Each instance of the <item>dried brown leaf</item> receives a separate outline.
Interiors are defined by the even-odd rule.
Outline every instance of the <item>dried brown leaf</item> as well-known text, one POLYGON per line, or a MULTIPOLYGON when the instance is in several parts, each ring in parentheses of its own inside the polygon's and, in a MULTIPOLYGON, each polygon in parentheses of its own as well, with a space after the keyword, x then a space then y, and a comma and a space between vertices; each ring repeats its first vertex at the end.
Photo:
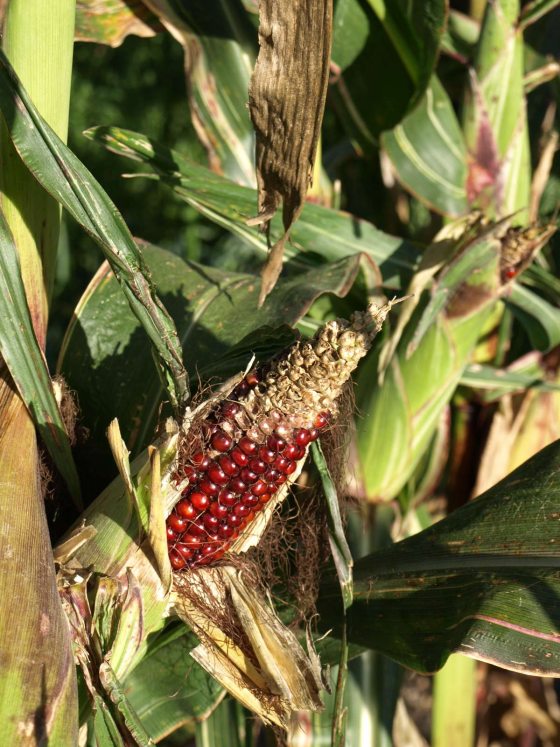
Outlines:
POLYGON ((268 260, 262 272, 262 283, 259 304, 263 302, 274 286, 281 270, 284 246, 289 237, 290 228, 299 216, 311 178, 324 109, 328 81, 332 23, 332 0, 302 0, 298 3, 280 2, 276 0, 260 0, 259 54, 252 78, 249 93, 250 114, 256 133, 256 160, 258 191, 258 217, 251 222, 258 223, 268 230, 271 219, 282 202, 284 234, 272 247, 268 260))

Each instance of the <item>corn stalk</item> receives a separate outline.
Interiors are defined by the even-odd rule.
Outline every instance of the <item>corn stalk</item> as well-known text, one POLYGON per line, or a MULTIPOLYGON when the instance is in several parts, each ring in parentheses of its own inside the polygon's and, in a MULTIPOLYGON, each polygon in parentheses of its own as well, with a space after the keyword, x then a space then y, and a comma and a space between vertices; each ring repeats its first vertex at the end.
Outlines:
MULTIPOLYGON (((0 386, 0 406, 3 426, 0 438, 0 462, 2 466, 2 484, 0 490, 0 511, 3 529, 0 557, 0 586, 3 602, 0 630, 3 682, 0 710, 4 739, 11 744, 33 745, 47 743, 74 746, 77 742, 77 688, 68 628, 56 589, 54 568, 39 476, 40 465, 34 422, 16 391, 10 375, 2 362, 0 386)), ((66 138, 73 42, 74 0, 62 0, 54 5, 46 0, 12 0, 5 19, 3 46, 28 88, 39 109, 62 138, 66 138)), ((8 121, 1 131, 1 206, 15 239, 33 327, 39 345, 44 350, 60 220, 60 208, 54 200, 47 196, 19 161, 7 134, 8 121)))

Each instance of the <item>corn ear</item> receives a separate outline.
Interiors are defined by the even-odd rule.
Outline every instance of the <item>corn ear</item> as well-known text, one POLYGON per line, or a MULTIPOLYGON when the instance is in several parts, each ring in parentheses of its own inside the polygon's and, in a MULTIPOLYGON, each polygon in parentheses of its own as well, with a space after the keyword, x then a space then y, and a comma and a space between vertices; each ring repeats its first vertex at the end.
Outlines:
MULTIPOLYGON (((357 437, 362 479, 362 493, 373 502, 392 500, 408 481, 429 445, 444 409, 450 400, 478 339, 500 296, 507 291, 511 269, 523 268, 540 246, 547 241, 553 231, 551 227, 520 229, 507 228, 506 222, 488 225, 479 220, 472 223, 462 223, 464 232, 453 248, 451 258, 442 266, 440 248, 436 245, 427 253, 418 278, 413 282, 412 295, 401 307, 402 321, 398 322, 394 334, 384 344, 378 356, 370 356, 360 371, 358 381, 358 406, 363 416, 357 422, 357 437), (433 273, 434 263, 440 272, 433 273)), ((448 251, 451 232, 449 227, 441 237, 448 251)))
POLYGON ((518 24, 520 5, 519 0, 498 0, 487 3, 482 23, 471 80, 471 88, 464 108, 464 133, 471 156, 468 169, 467 190, 470 203, 483 209, 491 217, 501 217, 517 212, 516 219, 521 226, 527 223, 530 192, 530 162, 529 141, 524 90, 524 52, 522 28, 518 24))
MULTIPOLYGON (((109 440, 120 474, 85 513, 83 519, 57 549, 61 593, 75 638, 78 662, 89 671, 87 678, 94 704, 100 688, 110 695, 101 678, 101 667, 118 683, 140 661, 146 650, 148 636, 163 627, 166 617, 174 614, 185 620, 201 640, 191 655, 230 692, 265 721, 287 729, 295 711, 321 708, 321 666, 309 638, 306 652, 292 632, 282 624, 264 590, 260 591, 250 566, 242 556, 259 541, 278 506, 303 468, 311 435, 301 424, 314 419, 327 422, 323 409, 336 413, 336 399, 360 359, 364 356, 391 306, 355 314, 351 322, 337 320, 322 327, 311 341, 299 341, 263 369, 262 377, 252 374, 242 375, 226 383, 221 390, 193 411, 188 411, 180 427, 171 421, 159 441, 131 464, 116 421, 109 428, 109 440), (289 463, 284 482, 231 541, 220 564, 186 567, 172 574, 167 541, 176 542, 164 523, 178 502, 186 500, 207 478, 195 477, 190 451, 205 444, 214 458, 253 438, 251 449, 258 449, 256 441, 265 437, 265 419, 277 442, 286 433, 306 436, 289 463), (206 436, 210 424, 235 402, 235 417, 206 436), (88 599, 93 593, 95 600, 93 612, 89 610, 88 599), (87 630, 94 631, 93 641, 88 644, 87 630), (246 383, 250 375, 256 383, 252 389, 246 383), (241 399, 234 393, 244 390, 241 399)), ((286 454, 291 440, 286 436, 286 454)))

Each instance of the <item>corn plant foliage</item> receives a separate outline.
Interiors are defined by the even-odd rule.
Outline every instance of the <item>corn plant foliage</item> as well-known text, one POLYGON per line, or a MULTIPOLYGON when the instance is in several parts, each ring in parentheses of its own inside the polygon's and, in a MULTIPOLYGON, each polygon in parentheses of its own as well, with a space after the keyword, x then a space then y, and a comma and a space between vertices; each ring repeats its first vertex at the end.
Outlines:
POLYGON ((409 2, 378 0, 339 0, 335 5, 332 59, 342 69, 334 88, 343 118, 350 134, 357 137, 362 146, 370 148, 381 131, 394 127, 417 102, 426 88, 435 65, 441 36, 444 30, 447 7, 445 0, 414 1, 409 2))
POLYGON ((122 217, 110 199, 92 175, 58 137, 40 115, 4 54, 0 51, 0 109, 15 147, 25 165, 49 194, 59 201, 100 246, 120 283, 128 302, 152 342, 161 377, 175 406, 183 403, 187 395, 186 373, 183 364, 176 330, 171 319, 155 293, 141 255, 122 217))
POLYGON ((145 5, 149 7, 176 38, 180 39, 185 51, 188 92, 192 118, 208 153, 211 167, 240 183, 254 186, 255 178, 253 165, 254 135, 246 104, 248 86, 258 47, 256 30, 250 20, 249 15, 239 3, 232 3, 227 0, 196 0, 186 3, 179 0, 145 0, 145 5))
MULTIPOLYGON (((266 238, 255 228, 246 225, 246 221, 254 215, 257 202, 257 192, 213 173, 179 154, 141 134, 114 127, 97 127, 86 130, 85 135, 117 154, 148 165, 154 173, 140 176, 156 178, 171 188, 176 195, 207 217, 234 234, 266 256, 268 249, 266 238)), ((363 253, 380 274, 379 280, 389 292, 406 287, 419 260, 421 248, 413 243, 379 230, 369 222, 344 212, 307 203, 291 234, 291 242, 285 247, 285 254, 293 268, 299 271, 357 253, 363 253)), ((517 294, 517 285, 507 299, 516 310, 518 317, 538 349, 547 350, 560 342, 560 310, 526 286, 517 294)), ((281 218, 276 216, 271 225, 271 241, 276 241, 283 233, 281 218)), ((551 274, 542 269, 547 287, 554 279, 551 274)))
MULTIPOLYGON (((348 638, 351 643, 380 651, 407 666, 420 671, 433 672, 443 665, 450 653, 457 651, 516 671, 553 676, 560 676, 560 558, 558 552, 560 517, 560 482, 560 441, 555 441, 484 494, 433 526, 385 550, 361 558, 354 564, 354 602, 347 612, 348 638)), ((325 581, 321 589, 319 607, 321 627, 340 636, 342 615, 338 580, 334 577, 325 581)))
POLYGON ((408 190, 431 208, 446 215, 457 216, 464 214, 468 208, 466 189, 467 165, 467 150, 459 124, 450 99, 436 76, 432 76, 431 82, 418 106, 394 129, 383 134, 381 142, 393 165, 400 180, 408 190))
POLYGON ((195 720, 204 719, 224 695, 220 685, 203 670, 190 656, 190 652, 198 643, 197 639, 182 626, 173 628, 162 633, 139 664, 124 681, 123 688, 127 698, 150 736, 157 741, 181 726, 187 726, 194 730, 195 720))
MULTIPOLYGON (((110 421, 117 416, 127 446, 136 454, 148 444, 161 417, 160 408, 165 396, 151 357, 149 344, 108 266, 104 264, 93 280, 79 304, 63 345, 59 367, 70 386, 79 393, 82 422, 91 432, 81 456, 86 470, 97 487, 103 487, 102 476, 106 479, 112 476, 114 469, 104 434, 110 421)), ((359 257, 355 255, 281 281, 257 315, 258 279, 251 275, 227 272, 184 261, 170 252, 145 244, 142 250, 159 294, 175 321, 193 384, 197 385, 199 374, 206 380, 215 373, 222 379, 249 365, 253 352, 262 352, 262 341, 255 340, 232 359, 223 360, 234 345, 259 328, 266 326, 276 328, 283 324, 295 324, 319 295, 326 292, 345 295, 351 287, 358 269, 359 257)), ((285 336, 277 334, 278 345, 285 346, 285 336)))
MULTIPOLYGON (((117 154, 147 164, 153 171, 157 178, 204 215, 238 236, 261 252, 264 258, 268 250, 266 238, 255 228, 247 226, 246 221, 254 216, 257 203, 257 192, 219 176, 162 145, 154 142, 144 135, 114 127, 97 127, 86 131, 85 135, 117 154)), ((286 245, 285 254, 300 269, 337 260, 355 253, 364 253, 381 272, 385 286, 392 289, 400 288, 411 275, 418 259, 420 249, 410 242, 378 230, 370 223, 343 212, 307 203, 291 234, 291 244, 286 245)), ((277 215, 271 225, 271 241, 277 241, 283 233, 281 218, 277 215)))

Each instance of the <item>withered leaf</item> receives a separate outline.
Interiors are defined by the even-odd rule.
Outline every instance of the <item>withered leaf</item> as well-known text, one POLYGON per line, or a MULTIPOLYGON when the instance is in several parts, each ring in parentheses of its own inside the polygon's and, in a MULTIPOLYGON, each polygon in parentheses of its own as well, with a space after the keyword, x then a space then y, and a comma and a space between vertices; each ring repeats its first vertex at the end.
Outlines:
POLYGON ((258 215, 250 223, 262 225, 265 231, 269 229, 271 219, 282 201, 284 234, 272 247, 267 263, 263 269, 260 299, 260 305, 274 286, 281 270, 284 246, 289 236, 290 228, 298 217, 309 185, 323 116, 328 80, 332 24, 332 0, 301 0, 297 3, 275 0, 259 0, 259 38, 260 50, 249 88, 249 104, 251 117, 256 135, 256 160, 258 191, 258 215))

